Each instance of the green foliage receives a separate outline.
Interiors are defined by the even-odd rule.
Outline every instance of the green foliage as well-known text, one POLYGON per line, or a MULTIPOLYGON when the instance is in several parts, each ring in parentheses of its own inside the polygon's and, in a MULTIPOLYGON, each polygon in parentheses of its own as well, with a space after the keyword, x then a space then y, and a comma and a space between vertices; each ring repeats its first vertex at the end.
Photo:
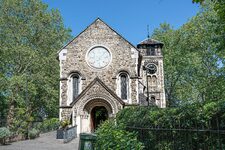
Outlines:
MULTIPOLYGON (((178 107, 160 109, 162 108, 136 107, 132 107, 126 108, 121 111, 117 114, 117 123, 119 124, 123 124, 130 127, 150 127, 154 128, 158 127, 165 128, 174 128, 178 127, 188 129, 195 128, 196 126, 204 128, 209 128, 209 123, 213 123, 216 118, 220 120, 222 125, 225 123, 225 100, 222 100, 218 102, 209 102, 204 104, 198 103, 192 103, 192 105, 185 105, 178 107)), ((210 128, 216 129, 218 127, 214 124, 211 124, 210 128)), ((221 126, 221 128, 224 128, 224 126, 221 126)))
MULTIPOLYGON (((0 127, 3 126, 5 126, 7 113, 7 109, 8 107, 7 102, 5 96, 1 94, 1 92, 0 93, 0 127)), ((1 87, 0 90, 1 91, 1 87)))
POLYGON ((63 119, 60 123, 60 127, 62 128, 66 128, 71 124, 70 121, 71 120, 66 119, 64 121, 63 119))
MULTIPOLYGON (((223 23, 225 20, 225 1, 223 0, 211 0, 211 3, 212 1, 215 5, 214 4, 214 9, 217 13, 217 14, 219 17, 220 18, 219 23, 222 23, 224 28, 225 26, 223 23)), ((203 5, 209 1, 207 0, 192 0, 193 3, 201 3, 199 4, 203 5)), ((223 31, 222 31, 223 33, 225 32, 223 31)), ((220 30, 219 32, 221 32, 220 30)))
POLYGON ((97 131, 96 134, 97 134, 97 138, 96 149, 107 150, 142 150, 143 148, 143 144, 138 141, 135 133, 126 131, 123 125, 116 125, 114 121, 110 120, 112 121, 107 120, 109 121, 105 121, 97 131))
POLYGON ((12 133, 11 133, 9 129, 5 127, 1 127, 0 130, 0 142, 1 144, 5 144, 5 142, 6 138, 10 137, 12 133))
POLYGON ((0 130, 0 138, 5 138, 10 136, 11 134, 11 133, 9 129, 5 127, 1 127, 0 130))
POLYGON ((57 118, 53 118, 49 119, 45 119, 41 124, 40 127, 37 128, 42 132, 47 132, 55 130, 59 128, 60 124, 59 119, 57 118))
POLYGON ((34 120, 35 119, 26 112, 29 111, 28 108, 17 108, 13 111, 15 111, 15 114, 13 120, 13 124, 11 126, 11 130, 16 134, 26 134, 27 132, 27 131, 31 125, 31 124, 34 120))
POLYGON ((29 139, 34 139, 38 137, 39 137, 40 131, 34 128, 28 131, 28 135, 29 139))
POLYGON ((200 12, 196 16, 192 18, 179 29, 175 30, 171 28, 169 24, 161 24, 160 28, 155 30, 152 37, 155 39, 158 39, 164 43, 163 52, 164 56, 165 82, 165 89, 166 95, 168 102, 167 101, 168 106, 178 106, 182 104, 196 102, 202 102, 214 100, 219 100, 225 97, 225 92, 223 92, 225 88, 225 64, 225 55, 224 50, 221 50, 221 45, 224 41, 224 34, 217 32, 220 31, 225 31, 223 28, 225 26, 220 23, 220 19, 218 15, 214 9, 215 5, 214 3, 209 1, 205 1, 200 12))
POLYGON ((193 3, 203 3, 205 1, 203 0, 192 0, 193 3))
MULTIPOLYGON (((217 102, 211 102, 203 104, 199 103, 194 103, 191 105, 182 105, 181 107, 171 108, 166 108, 162 109, 160 108, 138 107, 132 107, 126 108, 122 110, 117 114, 116 121, 118 125, 122 124, 127 127, 127 130, 132 131, 138 131, 138 137, 146 137, 139 140, 144 144, 146 149, 174 149, 174 141, 171 137, 175 138, 177 143, 182 150, 188 147, 182 147, 182 144, 189 142, 193 142, 190 149, 196 149, 196 147, 202 147, 197 144, 208 143, 216 143, 218 135, 216 134, 203 134, 195 132, 179 131, 174 130, 177 129, 190 129, 188 130, 197 129, 207 129, 212 130, 225 129, 225 100, 217 102), (146 128, 150 128, 152 130, 144 130, 146 128), (189 140, 187 142, 187 135, 189 140), (137 129, 143 129, 142 131, 137 129), (160 137, 160 142, 158 141, 160 137)), ((224 140, 220 142, 225 142, 224 140)))
POLYGON ((57 51, 71 38, 69 29, 65 28, 63 22, 62 18, 58 10, 49 9, 47 5, 42 3, 41 0, 0 0, 0 41, 1 45, 0 66, 0 100, 1 98, 0 114, 3 119, 7 119, 7 126, 16 131, 24 133, 24 130, 30 127, 30 120, 35 120, 40 117, 45 117, 50 118, 58 116, 58 77, 59 73, 58 62, 56 58, 57 51))

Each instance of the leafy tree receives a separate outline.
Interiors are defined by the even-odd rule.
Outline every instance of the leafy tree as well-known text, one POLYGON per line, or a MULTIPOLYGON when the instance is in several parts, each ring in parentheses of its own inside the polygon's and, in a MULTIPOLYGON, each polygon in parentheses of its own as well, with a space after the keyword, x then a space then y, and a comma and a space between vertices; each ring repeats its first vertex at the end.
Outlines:
POLYGON ((177 30, 173 30, 169 25, 164 23, 159 28, 154 31, 153 38, 161 40, 165 45, 163 49, 164 56, 165 78, 165 83, 166 93, 169 105, 177 105, 183 102, 187 103, 191 103, 195 101, 202 101, 200 102, 215 100, 221 100, 224 96, 224 92, 223 92, 225 80, 224 75, 224 61, 223 52, 221 52, 220 47, 221 44, 224 40, 218 37, 217 30, 221 29, 220 24, 215 24, 219 19, 216 12, 214 10, 214 3, 209 2, 205 3, 200 13, 199 13, 188 22, 181 27, 181 28, 177 30))
MULTIPOLYGON (((2 95, 1 100, 8 105, 7 110, 7 125, 11 128, 15 128, 20 121, 27 122, 26 126, 30 126, 29 122, 37 117, 44 116, 50 117, 57 116, 58 110, 58 80, 59 72, 58 63, 56 59, 56 55, 57 51, 64 43, 70 39, 70 30, 64 27, 62 18, 58 10, 49 10, 47 5, 42 3, 40 0, 0 0, 0 38, 1 48, 0 63, 1 67, 0 80, 0 95, 2 95), (23 116, 23 117, 18 116, 19 114, 23 116)), ((1 108, 1 113, 6 110, 1 108)))
POLYGON ((184 97, 192 98, 189 96, 191 95, 185 95, 182 90, 187 89, 189 85, 189 84, 186 83, 184 79, 187 72, 189 68, 187 67, 191 65, 190 57, 186 55, 188 54, 181 47, 180 43, 181 43, 182 32, 178 31, 172 29, 169 24, 164 23, 160 25, 160 28, 159 28, 154 31, 153 38, 158 39, 160 39, 164 44, 163 52, 164 58, 165 79, 165 87, 166 97, 168 101, 167 103, 170 105, 178 105, 175 103, 179 103, 180 99, 184 99, 184 97), (182 86, 184 88, 179 88, 182 86))
MULTIPOLYGON (((218 18, 217 22, 215 23, 218 28, 218 25, 220 29, 217 29, 216 34, 217 32, 217 36, 221 41, 220 46, 220 50, 223 51, 225 46, 225 40, 223 40, 225 37, 225 23, 224 25, 225 19, 225 1, 223 0, 192 0, 193 3, 199 3, 203 6, 208 3, 209 3, 209 1, 213 3, 213 8, 217 14, 218 18)), ((225 56, 224 54, 223 56, 225 56)))

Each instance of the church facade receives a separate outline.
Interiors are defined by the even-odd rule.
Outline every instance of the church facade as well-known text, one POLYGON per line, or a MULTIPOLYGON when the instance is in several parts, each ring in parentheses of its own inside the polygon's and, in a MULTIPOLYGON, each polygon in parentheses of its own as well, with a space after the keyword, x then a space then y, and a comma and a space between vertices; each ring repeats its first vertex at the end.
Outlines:
POLYGON ((136 46, 134 46, 104 22, 98 18, 82 32, 71 41, 58 52, 58 57, 60 68, 60 91, 59 114, 60 120, 71 120, 72 124, 77 126, 77 133, 86 132, 93 132, 101 122, 111 117, 115 117, 118 111, 126 107, 133 105, 156 105, 162 108, 166 106, 164 86, 163 57, 161 50, 163 45, 161 42, 148 38, 140 43, 136 46))

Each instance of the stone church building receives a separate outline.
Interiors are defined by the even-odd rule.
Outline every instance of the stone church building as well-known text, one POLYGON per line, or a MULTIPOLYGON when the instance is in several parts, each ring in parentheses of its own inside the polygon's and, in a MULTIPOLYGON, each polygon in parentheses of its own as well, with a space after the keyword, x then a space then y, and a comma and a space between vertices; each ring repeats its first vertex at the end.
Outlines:
POLYGON ((101 122, 116 115, 118 111, 126 107, 134 105, 156 105, 162 108, 166 106, 164 86, 163 58, 161 50, 163 45, 161 42, 148 38, 135 46, 125 39, 118 33, 104 22, 98 18, 82 32, 71 41, 58 52, 58 57, 60 68, 60 111, 59 115, 61 120, 70 119, 73 125, 77 125, 77 133, 86 132, 93 132, 101 122))

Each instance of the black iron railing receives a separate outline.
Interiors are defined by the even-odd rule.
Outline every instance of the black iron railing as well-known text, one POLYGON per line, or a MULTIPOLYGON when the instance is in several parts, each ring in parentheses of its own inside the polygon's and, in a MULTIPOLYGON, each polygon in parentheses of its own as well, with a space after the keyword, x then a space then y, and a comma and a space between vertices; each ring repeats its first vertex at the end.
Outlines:
POLYGON ((225 130, 221 130, 219 129, 215 130, 211 129, 184 129, 178 128, 180 129, 172 128, 145 128, 131 127, 127 127, 128 132, 129 131, 133 131, 137 132, 139 141, 140 141, 144 144, 145 148, 145 150, 225 150, 225 130))

